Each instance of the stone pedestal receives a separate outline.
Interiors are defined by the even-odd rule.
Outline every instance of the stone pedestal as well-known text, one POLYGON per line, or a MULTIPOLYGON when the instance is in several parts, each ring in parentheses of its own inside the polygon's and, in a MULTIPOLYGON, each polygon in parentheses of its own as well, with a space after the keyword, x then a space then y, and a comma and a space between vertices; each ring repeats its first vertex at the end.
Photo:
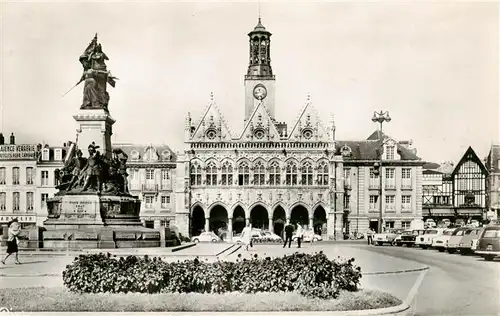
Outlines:
POLYGON ((43 234, 43 248, 64 249, 109 248, 152 247, 160 247, 160 234, 157 230, 144 228, 139 218, 140 206, 140 200, 136 197, 125 195, 103 195, 96 193, 69 193, 65 195, 57 196, 47 201, 50 215, 44 223, 45 230, 43 234))
POLYGON ((101 154, 111 159, 112 153, 111 137, 112 133, 112 125, 116 122, 105 109, 80 109, 79 113, 73 116, 79 125, 78 134, 78 145, 80 150, 85 153, 88 145, 95 141, 95 146, 99 146, 99 150, 101 154))

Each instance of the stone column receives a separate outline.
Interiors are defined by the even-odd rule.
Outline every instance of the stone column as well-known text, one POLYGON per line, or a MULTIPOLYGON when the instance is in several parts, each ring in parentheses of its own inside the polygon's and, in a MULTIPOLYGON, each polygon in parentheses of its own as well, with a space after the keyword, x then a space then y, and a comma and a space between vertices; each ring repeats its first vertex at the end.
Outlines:
POLYGON ((245 218, 245 227, 249 225, 248 224, 250 223, 250 218, 245 218))
POLYGON ((161 225, 161 221, 159 220, 154 220, 154 229, 158 229, 157 230, 162 228, 161 225))
POLYGON ((209 227, 210 229, 209 224, 209 218, 206 218, 205 221, 205 231, 208 232, 209 232, 209 227))
POLYGON ((232 219, 233 218, 228 218, 228 232, 227 241, 232 241, 233 234, 232 219))
POLYGON ((285 222, 286 225, 290 224, 290 217, 287 216, 286 219, 286 224, 285 222))
POLYGON ((274 232, 273 221, 272 217, 269 217, 269 230, 272 234, 274 232))
POLYGON ((311 216, 309 219, 309 229, 312 230, 313 230, 313 219, 311 216))

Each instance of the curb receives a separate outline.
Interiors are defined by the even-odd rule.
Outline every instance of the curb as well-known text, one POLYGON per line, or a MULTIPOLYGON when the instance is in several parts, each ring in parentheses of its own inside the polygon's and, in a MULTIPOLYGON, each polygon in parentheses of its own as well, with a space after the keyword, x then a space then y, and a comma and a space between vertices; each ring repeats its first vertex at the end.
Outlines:
POLYGON ((428 270, 429 268, 428 266, 424 266, 424 267, 412 269, 402 270, 393 271, 379 272, 372 272, 362 273, 363 276, 368 275, 377 275, 394 274, 407 273, 425 271, 423 270, 428 270))
POLYGON ((215 254, 214 256, 216 256, 216 257, 220 255, 229 250, 235 246, 235 244, 232 244, 228 247, 227 247, 221 251, 215 254))

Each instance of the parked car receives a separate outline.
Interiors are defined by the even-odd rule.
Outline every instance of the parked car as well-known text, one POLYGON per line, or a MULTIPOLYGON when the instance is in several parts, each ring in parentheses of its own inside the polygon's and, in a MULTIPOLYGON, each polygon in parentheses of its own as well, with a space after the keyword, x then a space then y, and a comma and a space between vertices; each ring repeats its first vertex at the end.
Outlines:
POLYGON ((397 235, 393 241, 392 245, 395 246, 402 246, 401 239, 402 241, 402 237, 405 233, 409 232, 411 235, 411 230, 406 230, 397 235))
MULTIPOLYGON (((322 236, 319 235, 314 233, 314 231, 310 230, 306 230, 308 231, 304 231, 303 238, 302 242, 311 242, 322 241, 322 236)), ((293 236, 292 237, 292 241, 296 242, 298 237, 295 232, 293 236)))
POLYGON ((467 227, 462 227, 455 230, 450 237, 446 246, 446 250, 451 254, 456 252, 461 241, 466 233, 467 232, 471 230, 471 228, 467 227))
POLYGON ((477 241, 479 237, 483 230, 483 228, 471 228, 471 229, 467 231, 461 240, 458 246, 458 250, 459 250, 461 254, 472 253, 476 247, 477 241))
POLYGON ((373 241, 375 245, 379 245, 379 246, 384 244, 387 243, 392 245, 392 244, 396 237, 404 231, 403 229, 387 229, 387 231, 383 233, 378 233, 373 236, 373 241))
POLYGON ((283 241, 283 239, 278 235, 269 231, 262 231, 263 237, 270 240, 278 242, 279 241, 283 241))
POLYGON ((192 237, 192 241, 196 243, 201 242, 217 242, 221 240, 219 236, 212 232, 203 232, 198 236, 196 236, 192 237))
POLYGON ((417 236, 421 235, 426 231, 424 230, 405 230, 400 236, 396 237, 395 242, 397 246, 400 246, 405 245, 408 247, 413 247, 415 243, 415 238, 416 240, 417 236))
POLYGON ((424 228, 428 229, 429 228, 433 228, 437 227, 437 226, 436 222, 432 219, 428 219, 425 221, 424 228))
MULTIPOLYGON (((251 232, 251 238, 252 240, 257 239, 264 238, 265 236, 263 232, 259 229, 252 229, 251 232)), ((235 236, 233 236, 233 242, 238 243, 242 243, 242 236, 243 235, 239 234, 235 236)))
POLYGON ((495 257, 500 255, 500 226, 489 226, 485 227, 478 240, 477 244, 477 248, 475 253, 483 257, 485 260, 490 261, 494 259, 495 257))
POLYGON ((432 242, 431 247, 438 250, 440 252, 444 252, 446 249, 447 244, 449 240, 453 233, 457 228, 452 228, 448 229, 445 229, 441 235, 433 238, 432 242))
POLYGON ((415 245, 420 247, 423 249, 425 249, 431 246, 432 246, 433 237, 434 238, 438 236, 441 236, 445 230, 444 228, 430 228, 425 231, 423 235, 417 237, 415 243, 415 245))

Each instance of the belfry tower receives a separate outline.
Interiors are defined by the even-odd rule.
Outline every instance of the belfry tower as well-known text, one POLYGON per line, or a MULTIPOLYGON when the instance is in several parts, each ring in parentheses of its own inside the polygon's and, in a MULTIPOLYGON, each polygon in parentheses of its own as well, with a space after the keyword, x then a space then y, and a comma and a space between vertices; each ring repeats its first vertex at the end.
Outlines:
POLYGON ((249 118, 256 104, 262 101, 269 112, 272 119, 275 119, 275 77, 272 71, 270 53, 270 38, 272 34, 264 28, 261 22, 260 16, 258 22, 253 31, 248 34, 249 38, 249 46, 250 50, 249 59, 249 65, 247 73, 245 76, 245 122, 249 118))

